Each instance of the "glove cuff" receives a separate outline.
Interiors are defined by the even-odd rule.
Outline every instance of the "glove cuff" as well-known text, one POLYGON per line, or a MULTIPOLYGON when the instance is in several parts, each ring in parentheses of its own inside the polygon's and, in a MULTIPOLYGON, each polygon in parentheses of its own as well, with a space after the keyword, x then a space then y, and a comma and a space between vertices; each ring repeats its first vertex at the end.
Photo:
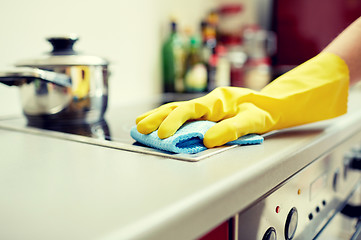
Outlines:
POLYGON ((324 52, 313 58, 281 76, 261 90, 261 95, 266 96, 267 101, 257 103, 256 105, 268 110, 275 119, 279 119, 272 130, 304 124, 327 119, 339 116, 347 112, 347 105, 349 82, 349 71, 345 61, 335 54, 324 52))

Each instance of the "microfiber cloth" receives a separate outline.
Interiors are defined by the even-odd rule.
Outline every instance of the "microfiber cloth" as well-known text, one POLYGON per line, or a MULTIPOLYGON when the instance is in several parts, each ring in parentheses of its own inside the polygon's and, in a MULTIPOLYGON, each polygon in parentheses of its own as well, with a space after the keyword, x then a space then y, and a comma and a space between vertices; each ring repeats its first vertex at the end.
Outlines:
MULTIPOLYGON (((217 123, 205 120, 201 120, 199 121, 194 121, 185 123, 174 135, 168 138, 164 139, 159 138, 156 131, 146 135, 142 134, 137 131, 136 126, 133 126, 130 133, 133 139, 145 145, 150 147, 175 153, 183 153, 192 154, 197 153, 203 151, 207 149, 203 144, 204 135, 208 129, 217 123)), ((240 145, 259 144, 263 142, 263 137, 259 135, 255 134, 249 134, 244 136, 243 136, 236 140, 227 143, 226 145, 240 145)))

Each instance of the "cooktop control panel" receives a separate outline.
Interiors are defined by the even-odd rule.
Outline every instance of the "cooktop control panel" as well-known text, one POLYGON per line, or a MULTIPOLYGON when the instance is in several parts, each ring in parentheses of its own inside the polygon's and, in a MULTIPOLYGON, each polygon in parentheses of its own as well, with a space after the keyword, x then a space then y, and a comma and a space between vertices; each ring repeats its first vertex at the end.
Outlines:
POLYGON ((356 146, 361 142, 361 132, 336 147, 330 148, 330 151, 315 160, 309 165, 281 184, 253 205, 236 216, 236 234, 238 239, 256 239, 269 240, 284 239, 288 240, 295 239, 314 239, 325 229, 334 216, 339 213, 360 183, 361 178, 361 148, 356 146))

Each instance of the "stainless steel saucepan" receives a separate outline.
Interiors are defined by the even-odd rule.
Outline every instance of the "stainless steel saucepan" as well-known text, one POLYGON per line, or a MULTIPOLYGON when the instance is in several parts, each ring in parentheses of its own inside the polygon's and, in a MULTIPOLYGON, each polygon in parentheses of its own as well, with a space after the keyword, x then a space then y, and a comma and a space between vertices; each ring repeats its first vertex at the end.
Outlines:
POLYGON ((23 60, 16 63, 13 69, 0 72, 0 82, 10 86, 15 86, 19 87, 23 111, 29 122, 37 125, 42 124, 60 123, 61 124, 84 123, 94 123, 102 120, 107 107, 108 97, 108 61, 100 57, 84 55, 73 50, 73 44, 79 39, 73 35, 68 36, 54 37, 46 39, 53 45, 53 51, 42 57, 33 59, 23 60))

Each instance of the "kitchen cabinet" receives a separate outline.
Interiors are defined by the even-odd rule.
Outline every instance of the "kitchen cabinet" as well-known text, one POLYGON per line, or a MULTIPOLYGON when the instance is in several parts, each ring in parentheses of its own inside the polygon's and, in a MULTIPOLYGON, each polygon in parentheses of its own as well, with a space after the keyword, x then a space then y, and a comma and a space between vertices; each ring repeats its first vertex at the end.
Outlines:
POLYGON ((229 220, 222 223, 218 226, 213 229, 198 239, 201 240, 227 240, 231 239, 232 236, 230 232, 230 228, 231 220, 229 220))

